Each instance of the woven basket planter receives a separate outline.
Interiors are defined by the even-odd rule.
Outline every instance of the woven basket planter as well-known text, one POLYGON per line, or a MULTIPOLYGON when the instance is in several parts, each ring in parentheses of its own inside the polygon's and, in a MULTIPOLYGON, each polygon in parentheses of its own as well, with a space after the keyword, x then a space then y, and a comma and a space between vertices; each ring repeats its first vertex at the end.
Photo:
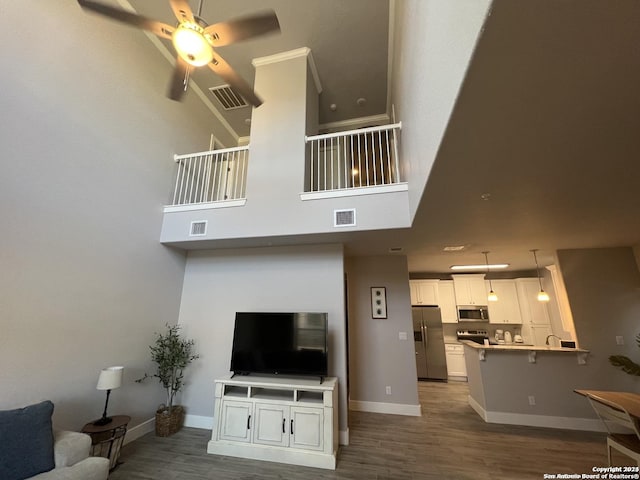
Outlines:
POLYGON ((162 437, 170 436, 178 432, 183 427, 185 412, 183 406, 173 406, 170 411, 168 410, 158 410, 155 415, 155 427, 156 435, 162 437))

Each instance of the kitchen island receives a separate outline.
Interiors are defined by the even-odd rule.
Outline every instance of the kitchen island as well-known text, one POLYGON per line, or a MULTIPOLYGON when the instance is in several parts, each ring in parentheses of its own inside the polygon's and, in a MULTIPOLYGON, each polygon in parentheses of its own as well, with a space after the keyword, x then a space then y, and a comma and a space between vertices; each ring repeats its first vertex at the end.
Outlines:
POLYGON ((590 407, 574 393, 575 389, 588 388, 592 383, 592 369, 588 363, 588 350, 577 348, 551 347, 511 344, 484 345, 469 341, 460 341, 464 345, 469 389, 469 404, 486 422, 584 430, 602 430, 602 426, 590 407))

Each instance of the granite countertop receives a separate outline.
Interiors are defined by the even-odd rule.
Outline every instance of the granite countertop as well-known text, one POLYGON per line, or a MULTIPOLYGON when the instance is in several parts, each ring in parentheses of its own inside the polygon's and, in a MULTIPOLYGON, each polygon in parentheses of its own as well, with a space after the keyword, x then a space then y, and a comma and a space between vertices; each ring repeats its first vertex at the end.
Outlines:
POLYGON ((588 350, 577 348, 556 347, 550 346, 538 346, 518 344, 502 344, 484 345, 468 340, 461 340, 460 343, 477 350, 500 351, 525 351, 529 352, 533 351, 540 352, 555 352, 578 353, 588 353, 588 350))

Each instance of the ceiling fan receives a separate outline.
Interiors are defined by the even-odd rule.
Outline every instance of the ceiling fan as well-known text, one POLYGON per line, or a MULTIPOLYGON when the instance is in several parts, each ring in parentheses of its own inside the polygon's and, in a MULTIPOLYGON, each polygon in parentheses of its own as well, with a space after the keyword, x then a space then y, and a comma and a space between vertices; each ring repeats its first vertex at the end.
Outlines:
POLYGON ((194 15, 187 0, 168 0, 178 22, 175 27, 131 12, 90 0, 77 0, 82 8, 108 17, 113 20, 146 30, 162 38, 171 39, 177 53, 176 64, 171 80, 168 95, 173 100, 180 100, 187 88, 190 74, 194 68, 206 65, 226 82, 249 103, 256 107, 263 103, 246 81, 236 73, 228 63, 216 52, 213 48, 227 45, 271 32, 281 31, 275 11, 269 10, 258 14, 209 25, 201 18, 202 0, 200 2, 198 15, 194 15))

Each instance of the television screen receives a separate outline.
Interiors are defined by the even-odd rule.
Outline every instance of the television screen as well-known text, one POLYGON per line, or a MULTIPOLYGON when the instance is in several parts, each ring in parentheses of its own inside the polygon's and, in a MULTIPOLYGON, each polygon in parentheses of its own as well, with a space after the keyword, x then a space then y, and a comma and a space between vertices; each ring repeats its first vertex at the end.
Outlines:
POLYGON ((236 374, 247 374, 252 373, 327 376, 327 313, 276 313, 236 312, 231 362, 231 370, 236 374))

